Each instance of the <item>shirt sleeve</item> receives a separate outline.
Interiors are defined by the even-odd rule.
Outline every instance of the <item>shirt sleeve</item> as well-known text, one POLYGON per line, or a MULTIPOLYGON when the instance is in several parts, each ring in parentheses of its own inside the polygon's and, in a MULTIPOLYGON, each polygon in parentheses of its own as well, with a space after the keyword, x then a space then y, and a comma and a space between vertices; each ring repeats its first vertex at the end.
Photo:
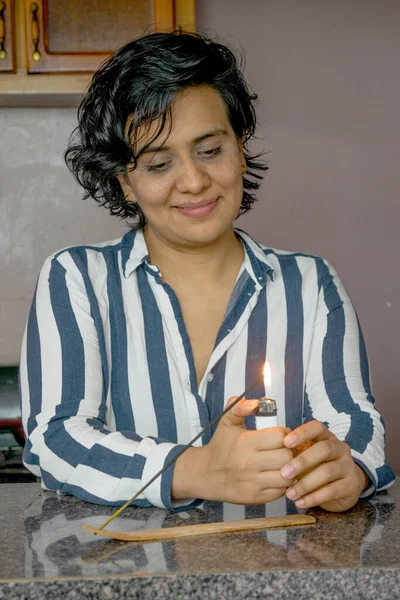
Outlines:
POLYGON ((325 423, 329 430, 339 439, 349 445, 353 459, 366 473, 372 484, 362 493, 360 497, 371 497, 375 492, 389 487, 395 479, 395 474, 385 460, 385 427, 383 419, 376 409, 370 381, 368 360, 361 328, 352 303, 343 285, 334 269, 325 261, 319 260, 317 264, 319 284, 320 288, 309 361, 306 373, 305 420, 317 419, 325 423))
MULTIPOLYGON (((50 257, 45 263, 40 273, 23 340, 20 365, 20 389, 23 424, 27 439, 24 451, 24 465, 42 480, 43 487, 64 494, 71 494, 85 501, 108 505, 123 505, 184 447, 155 437, 141 437, 133 431, 116 431, 113 425, 111 402, 107 383, 109 364, 101 357, 99 337, 85 284, 73 256, 67 251, 60 257, 50 257)), ((153 506, 177 510, 183 510, 200 503, 192 499, 177 502, 170 499, 174 464, 148 487, 135 503, 141 506, 153 506)))

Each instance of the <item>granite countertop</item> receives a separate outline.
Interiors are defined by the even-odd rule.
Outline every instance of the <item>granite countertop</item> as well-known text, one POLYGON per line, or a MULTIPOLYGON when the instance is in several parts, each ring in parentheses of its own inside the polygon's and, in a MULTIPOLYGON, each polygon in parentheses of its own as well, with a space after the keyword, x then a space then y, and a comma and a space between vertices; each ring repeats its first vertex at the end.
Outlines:
MULTIPOLYGON (((130 543, 96 537, 81 528, 80 523, 98 526, 113 512, 114 508, 88 504, 74 498, 43 491, 36 483, 0 484, 0 599, 81 599, 110 600, 124 598, 143 600, 234 599, 266 598, 300 600, 304 598, 381 600, 400 598, 400 478, 390 489, 379 494, 370 503, 361 502, 347 513, 335 514, 315 509, 309 512, 318 518, 315 525, 291 528, 179 538, 170 541, 146 543, 130 543)), ((128 530, 237 519, 295 512, 294 505, 283 499, 265 506, 247 507, 216 503, 205 503, 202 508, 180 513, 172 513, 159 509, 129 508, 108 527, 117 530, 128 530)))

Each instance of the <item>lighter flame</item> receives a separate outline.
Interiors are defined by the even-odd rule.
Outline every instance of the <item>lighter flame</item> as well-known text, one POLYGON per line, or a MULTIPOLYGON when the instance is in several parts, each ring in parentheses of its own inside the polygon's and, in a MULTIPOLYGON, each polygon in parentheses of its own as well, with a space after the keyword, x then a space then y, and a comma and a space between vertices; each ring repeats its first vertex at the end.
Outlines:
POLYGON ((270 390, 271 386, 271 369, 269 364, 267 360, 265 363, 264 370, 264 384, 266 392, 270 390))

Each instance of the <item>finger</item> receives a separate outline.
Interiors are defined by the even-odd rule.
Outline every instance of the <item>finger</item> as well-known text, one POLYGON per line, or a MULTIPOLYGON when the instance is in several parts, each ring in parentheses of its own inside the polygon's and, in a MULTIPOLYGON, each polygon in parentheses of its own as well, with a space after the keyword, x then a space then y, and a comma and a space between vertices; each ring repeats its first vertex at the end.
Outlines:
MULTIPOLYGON (((259 492, 254 496, 252 500, 246 502, 246 504, 263 504, 271 502, 285 496, 286 488, 282 487, 283 488, 268 488, 259 492)), ((244 504, 240 500, 239 504, 244 504)))
MULTIPOLYGON (((257 431, 253 430, 249 430, 249 447, 251 447, 257 451, 263 451, 284 448, 283 441, 290 429, 286 427, 276 427, 274 428, 270 428, 257 431)), ((289 450, 292 454, 293 457, 293 451, 289 450)))
POLYGON ((297 455, 285 465, 281 469, 282 477, 291 478, 299 476, 311 469, 313 469, 322 463, 328 461, 334 462, 343 455, 345 449, 341 447, 343 443, 336 439, 331 440, 331 439, 320 441, 310 447, 306 450, 297 455))
POLYGON ((284 440, 284 445, 287 447, 294 448, 311 441, 319 441, 329 439, 337 439, 321 421, 314 420, 300 426, 289 433, 284 440))
POLYGON ((293 481, 294 478, 284 478, 279 469, 292 458, 292 451, 285 448, 278 448, 280 449, 275 449, 257 452, 252 453, 252 464, 254 465, 254 469, 259 472, 272 471, 279 473, 282 482, 280 486, 286 486, 288 481, 293 481))
MULTIPOLYGON (((254 413, 257 409, 259 405, 258 400, 246 400, 242 399, 230 410, 222 417, 221 422, 238 427, 244 427, 244 418, 254 413)), ((226 408, 234 402, 238 397, 231 397, 226 404, 226 408)))
POLYGON ((273 489, 277 488, 284 489, 286 494, 286 492, 290 484, 288 480, 283 479, 280 474, 279 470, 274 471, 269 471, 259 472, 255 478, 255 483, 259 489, 273 489))
POLYGON ((342 479, 339 479, 327 484, 316 490, 302 497, 295 501, 296 506, 300 508, 309 508, 322 505, 334 500, 338 500, 347 496, 346 484, 349 481, 342 479))
POLYGON ((312 492, 331 482, 342 479, 345 473, 342 467, 342 461, 338 460, 334 460, 329 462, 323 463, 308 473, 303 477, 294 485, 288 489, 287 496, 292 500, 296 500, 307 495, 312 492))

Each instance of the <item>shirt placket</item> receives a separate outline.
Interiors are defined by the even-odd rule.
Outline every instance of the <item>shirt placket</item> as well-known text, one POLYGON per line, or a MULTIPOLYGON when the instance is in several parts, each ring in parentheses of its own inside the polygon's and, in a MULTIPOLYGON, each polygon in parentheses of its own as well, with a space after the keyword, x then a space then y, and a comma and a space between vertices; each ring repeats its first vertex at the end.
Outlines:
POLYGON ((220 331, 226 327, 226 334, 221 341, 217 343, 213 351, 208 365, 203 378, 199 387, 199 392, 202 397, 205 397, 207 385, 212 384, 214 376, 212 372, 216 365, 233 344, 238 340, 257 302, 261 287, 256 287, 253 292, 244 292, 246 295, 247 304, 236 323, 229 323, 229 327, 227 324, 225 319, 221 327, 220 331))
MULTIPOLYGON (((173 358, 177 372, 181 381, 185 404, 187 409, 190 423, 191 434, 195 436, 211 421, 205 401, 207 386, 212 384, 214 377, 213 370, 219 361, 240 336, 257 302, 260 291, 264 286, 248 274, 248 281, 225 317, 218 334, 217 341, 222 331, 222 340, 216 343, 202 380, 197 388, 196 376, 192 352, 182 313, 178 299, 172 288, 163 282, 160 273, 156 267, 152 266, 152 274, 147 274, 161 313, 166 332, 172 342, 171 346, 174 352, 173 358), (239 304, 245 305, 239 317, 233 320, 232 316, 239 304)), ((209 442, 209 435, 202 440, 203 444, 209 442)), ((195 445, 201 445, 200 439, 195 445)))
MULTIPOLYGON (((196 376, 193 357, 189 339, 183 319, 182 313, 178 299, 172 288, 163 282, 158 271, 152 275, 148 274, 149 282, 160 310, 165 331, 165 335, 169 337, 170 342, 169 347, 173 349, 173 355, 169 357, 174 365, 179 378, 190 425, 191 437, 197 435, 207 424, 208 420, 207 409, 197 390, 196 376)), ((194 445, 201 445, 201 439, 194 445)))

